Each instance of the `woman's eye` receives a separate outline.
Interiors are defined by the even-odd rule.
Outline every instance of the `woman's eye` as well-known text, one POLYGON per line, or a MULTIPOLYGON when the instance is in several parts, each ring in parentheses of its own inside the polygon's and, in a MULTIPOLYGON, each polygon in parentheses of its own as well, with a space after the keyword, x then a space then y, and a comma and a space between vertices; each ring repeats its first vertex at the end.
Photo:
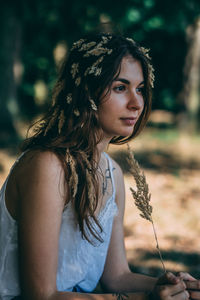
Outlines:
POLYGON ((118 86, 114 87, 114 90, 119 92, 124 91, 126 87, 123 85, 118 86))
POLYGON ((143 94, 144 92, 144 87, 140 87, 136 89, 137 92, 143 94))

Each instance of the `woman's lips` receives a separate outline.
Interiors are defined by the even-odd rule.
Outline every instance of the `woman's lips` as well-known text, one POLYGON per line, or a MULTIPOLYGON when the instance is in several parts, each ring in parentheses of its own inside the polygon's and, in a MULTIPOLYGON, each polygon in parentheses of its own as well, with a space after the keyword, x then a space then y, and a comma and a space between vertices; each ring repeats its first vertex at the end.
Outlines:
POLYGON ((128 126, 132 126, 136 123, 137 119, 138 118, 120 118, 123 122, 124 123, 128 126))

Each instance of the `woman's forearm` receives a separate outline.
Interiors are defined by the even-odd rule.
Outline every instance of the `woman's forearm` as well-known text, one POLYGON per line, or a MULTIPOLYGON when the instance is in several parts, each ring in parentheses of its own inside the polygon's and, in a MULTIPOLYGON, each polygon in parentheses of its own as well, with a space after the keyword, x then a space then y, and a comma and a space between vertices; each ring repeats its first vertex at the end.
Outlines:
POLYGON ((116 279, 110 281, 108 285, 103 283, 103 286, 107 291, 120 292, 139 293, 151 292, 153 289, 157 280, 157 278, 144 275, 136 273, 128 272, 122 275, 116 279))
MULTIPOLYGON (((149 293, 133 293, 117 292, 100 294, 90 293, 67 292, 62 292, 56 291, 56 292, 50 295, 46 296, 44 294, 42 295, 36 294, 38 295, 33 295, 33 293, 29 293, 29 296, 25 295, 19 296, 19 300, 28 300, 26 299, 33 300, 147 300, 149 299, 148 294, 149 293)), ((18 299, 16 296, 16 300, 18 299)))
MULTIPOLYGON (((120 281, 121 283, 125 288, 125 292, 126 290, 130 292, 151 292, 153 289, 158 279, 154 277, 151 277, 146 275, 135 273, 129 272, 131 273, 124 274, 120 281)), ((124 289, 120 289, 123 290, 124 290, 124 289)))
POLYGON ((57 292, 54 296, 47 300, 148 300, 148 296, 144 293, 120 293, 100 294, 82 293, 64 292, 57 292))

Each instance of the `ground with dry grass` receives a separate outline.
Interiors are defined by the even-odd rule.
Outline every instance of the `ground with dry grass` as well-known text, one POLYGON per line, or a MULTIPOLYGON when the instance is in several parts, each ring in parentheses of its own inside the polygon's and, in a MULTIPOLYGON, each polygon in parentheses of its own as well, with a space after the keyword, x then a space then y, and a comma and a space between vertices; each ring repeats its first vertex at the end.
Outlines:
MULTIPOLYGON (((196 137, 178 133, 173 131, 150 131, 147 130, 133 142, 130 143, 132 149, 145 172, 148 184, 152 195, 153 217, 159 239, 159 243, 165 261, 165 265, 168 270, 177 271, 181 270, 188 271, 200 278, 200 244, 199 240, 200 226, 200 139, 196 137)), ((139 212, 135 206, 129 187, 135 187, 135 183, 132 177, 128 172, 128 165, 126 161, 126 146, 112 146, 109 150, 111 156, 116 159, 121 166, 125 176, 126 195, 125 228, 125 243, 127 252, 127 256, 132 268, 145 273, 158 275, 162 270, 157 252, 151 224, 139 216, 139 212)))
MULTIPOLYGON (((145 172, 152 196, 153 216, 166 267, 169 270, 175 271, 182 270, 187 271, 200 278, 200 244, 199 240, 200 226, 200 138, 190 135, 180 134, 175 131, 163 130, 147 130, 134 141, 130 143, 132 149, 145 172)), ((124 226, 125 226, 125 242, 128 260, 132 269, 145 273, 156 275, 162 272, 161 265, 155 247, 155 243, 152 228, 150 223, 140 217, 135 205, 129 189, 130 186, 135 187, 134 179, 128 174, 128 165, 126 161, 127 154, 125 145, 121 146, 110 146, 108 150, 109 154, 119 163, 123 170, 125 176, 126 196, 126 206, 124 226)), ((16 156, 7 150, 0 150, 0 187, 7 175, 11 166, 15 160, 16 156)))

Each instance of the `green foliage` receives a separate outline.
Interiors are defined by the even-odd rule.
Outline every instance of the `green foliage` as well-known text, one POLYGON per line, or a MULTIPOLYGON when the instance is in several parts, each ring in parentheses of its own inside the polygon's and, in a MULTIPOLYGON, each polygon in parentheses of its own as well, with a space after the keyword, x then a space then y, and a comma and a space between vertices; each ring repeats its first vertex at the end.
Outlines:
MULTIPOLYGON (((182 71, 187 47, 185 39, 185 31, 188 25, 194 22, 195 17, 200 14, 200 4, 199 0, 170 0, 166 1, 156 0, 127 0, 119 1, 103 0, 99 1, 85 0, 70 1, 62 0, 38 0, 32 1, 20 0, 18 5, 12 4, 21 23, 22 37, 21 54, 21 58, 24 68, 23 78, 21 84, 18 88, 18 99, 22 113, 27 115, 31 118, 40 111, 46 109, 46 104, 42 107, 38 107, 34 99, 34 85, 37 80, 43 80, 48 87, 52 87, 56 77, 56 68, 53 53, 56 46, 59 42, 64 41, 69 45, 74 41, 87 32, 97 29, 101 21, 111 22, 115 31, 124 33, 128 36, 132 37, 145 46, 152 49, 151 53, 156 71, 156 82, 154 108, 161 108, 174 111, 179 109, 175 100, 177 95, 181 88, 182 82, 182 71)), ((47 104, 50 99, 46 99, 47 104)))
POLYGON ((177 140, 179 136, 179 132, 175 129, 163 129, 165 130, 159 129, 160 130, 154 129, 156 130, 152 130, 150 134, 152 136, 149 138, 152 138, 156 140, 162 141, 164 143, 168 144, 173 142, 177 140))

